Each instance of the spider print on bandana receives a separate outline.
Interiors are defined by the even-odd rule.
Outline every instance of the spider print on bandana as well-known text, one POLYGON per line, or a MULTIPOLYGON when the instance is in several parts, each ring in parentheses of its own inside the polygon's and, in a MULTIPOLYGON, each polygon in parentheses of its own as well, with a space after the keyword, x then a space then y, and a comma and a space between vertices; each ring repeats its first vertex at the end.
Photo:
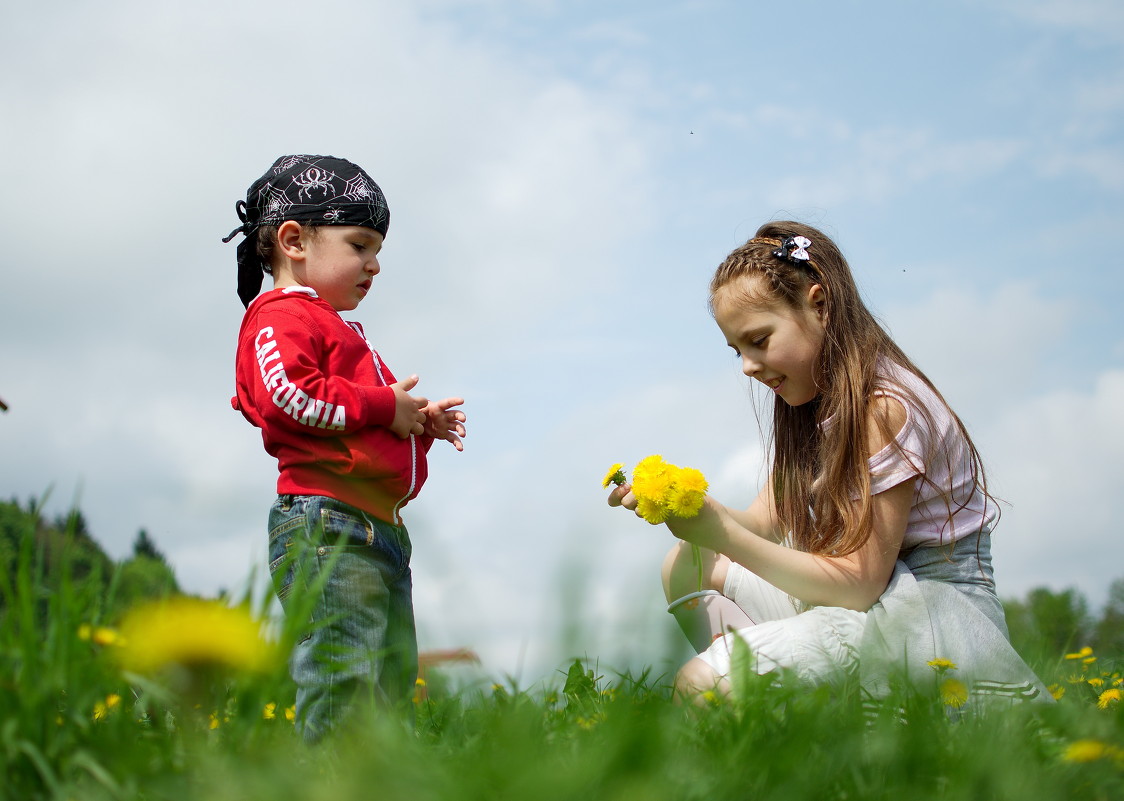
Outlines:
POLYGON ((273 169, 273 174, 278 175, 286 171, 299 164, 303 163, 304 159, 300 156, 294 155, 278 160, 273 169))
POLYGON ((359 201, 368 199, 373 195, 373 191, 368 181, 361 175, 357 175, 346 182, 342 196, 349 199, 359 201))
POLYGON ((309 167, 308 169, 293 178, 293 182, 298 188, 297 198, 312 202, 312 192, 317 191, 322 191, 325 198, 329 197, 332 186, 332 181, 337 178, 334 173, 315 167, 309 167))
POLYGON ((267 187, 262 204, 263 210, 262 223, 267 224, 283 220, 293 205, 282 190, 275 187, 267 187))

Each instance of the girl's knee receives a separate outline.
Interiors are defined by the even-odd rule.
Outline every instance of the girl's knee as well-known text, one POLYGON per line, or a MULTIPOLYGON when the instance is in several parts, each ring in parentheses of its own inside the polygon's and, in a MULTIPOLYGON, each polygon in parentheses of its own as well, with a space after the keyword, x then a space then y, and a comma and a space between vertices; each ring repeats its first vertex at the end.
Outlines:
POLYGON ((702 582, 700 588, 700 567, 690 543, 678 542, 669 551, 665 558, 662 569, 662 582, 666 597, 669 603, 687 594, 703 589, 713 589, 723 591, 730 561, 727 557, 709 550, 701 549, 698 555, 702 562, 701 569, 702 582))
POLYGON ((675 695, 681 700, 694 703, 702 701, 704 693, 716 693, 720 695, 725 695, 728 689, 728 681, 711 667, 708 663, 697 657, 688 661, 677 673, 675 683, 675 695))

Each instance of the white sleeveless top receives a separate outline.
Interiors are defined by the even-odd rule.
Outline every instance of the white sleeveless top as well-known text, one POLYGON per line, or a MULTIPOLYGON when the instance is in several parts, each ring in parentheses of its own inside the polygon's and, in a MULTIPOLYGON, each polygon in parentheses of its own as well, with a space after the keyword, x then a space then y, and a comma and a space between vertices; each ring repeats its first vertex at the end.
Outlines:
POLYGON ((905 407, 907 419, 895 439, 899 449, 889 444, 869 459, 872 494, 880 493, 916 476, 923 476, 918 482, 902 545, 903 550, 919 546, 945 545, 991 528, 998 516, 998 509, 976 485, 973 479, 969 448, 948 408, 929 387, 914 374, 884 359, 879 370, 882 386, 875 394, 896 398, 905 407), (907 389, 918 398, 914 402, 899 389, 907 389))

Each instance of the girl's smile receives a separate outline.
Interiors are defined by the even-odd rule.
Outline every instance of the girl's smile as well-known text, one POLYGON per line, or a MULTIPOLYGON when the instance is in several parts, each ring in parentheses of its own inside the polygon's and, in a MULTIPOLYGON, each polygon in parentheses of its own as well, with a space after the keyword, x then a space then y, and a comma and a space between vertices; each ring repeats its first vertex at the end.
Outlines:
POLYGON ((743 373, 763 383, 790 406, 798 406, 813 400, 820 391, 815 379, 815 366, 820 352, 825 331, 823 317, 824 294, 821 286, 817 284, 810 287, 800 308, 791 308, 782 302, 771 299, 765 279, 759 276, 747 276, 732 281, 717 292, 712 302, 715 319, 727 342, 741 358, 743 373))

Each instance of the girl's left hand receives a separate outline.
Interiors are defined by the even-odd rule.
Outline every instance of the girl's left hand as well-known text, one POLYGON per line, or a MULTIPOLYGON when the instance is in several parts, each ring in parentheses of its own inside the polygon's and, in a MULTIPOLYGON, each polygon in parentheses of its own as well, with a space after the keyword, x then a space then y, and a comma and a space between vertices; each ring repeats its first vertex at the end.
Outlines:
POLYGON ((466 429, 464 424, 467 418, 463 411, 453 408, 464 403, 464 399, 455 397, 437 401, 431 401, 421 410, 425 416, 424 433, 434 439, 449 441, 459 451, 463 451, 464 447, 461 438, 466 436, 466 429))

